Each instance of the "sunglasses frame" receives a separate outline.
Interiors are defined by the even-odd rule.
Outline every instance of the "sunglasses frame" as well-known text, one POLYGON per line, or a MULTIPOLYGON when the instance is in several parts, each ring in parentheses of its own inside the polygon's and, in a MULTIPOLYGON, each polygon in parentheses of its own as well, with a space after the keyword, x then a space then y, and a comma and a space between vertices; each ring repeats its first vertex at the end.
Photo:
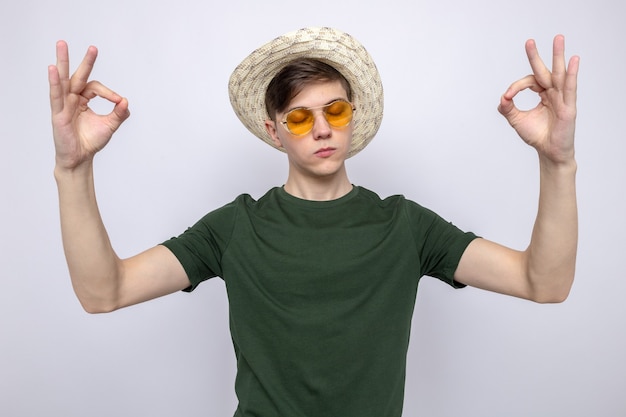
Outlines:
MULTIPOLYGON (((354 114, 356 110, 354 104, 347 100, 343 99, 337 99, 327 104, 319 106, 313 107, 299 107, 292 109, 284 115, 282 120, 279 124, 283 125, 284 129, 292 135, 297 136, 303 136, 311 132, 314 125, 314 121, 309 130, 303 133, 299 134, 292 132, 289 128, 287 124, 287 119, 290 114, 295 111, 304 110, 309 110, 312 114, 314 110, 325 109, 339 102, 345 103, 349 105, 352 109, 352 113, 349 122, 342 126, 336 126, 331 123, 328 120, 326 111, 323 111, 324 117, 331 127, 337 128, 341 128, 347 126, 352 122, 354 114)), ((315 116, 313 113, 313 118, 315 121, 315 116)))

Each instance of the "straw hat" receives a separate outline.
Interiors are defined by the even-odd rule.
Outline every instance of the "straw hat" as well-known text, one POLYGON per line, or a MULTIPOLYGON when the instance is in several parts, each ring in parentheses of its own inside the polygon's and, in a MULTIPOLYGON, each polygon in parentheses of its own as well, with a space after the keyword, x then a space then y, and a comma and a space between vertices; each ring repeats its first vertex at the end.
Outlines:
POLYGON ((247 129, 272 147, 276 147, 265 129, 264 122, 269 118, 265 105, 265 94, 270 81, 288 63, 299 58, 313 58, 328 63, 340 72, 350 84, 353 91, 353 104, 355 105, 353 138, 348 157, 355 155, 370 142, 378 130, 382 121, 383 111, 383 90, 378 70, 370 55, 361 44, 350 35, 335 29, 323 27, 321 28, 306 28, 291 32, 277 38, 252 52, 233 72, 229 81, 229 95, 232 106, 238 117, 247 129))

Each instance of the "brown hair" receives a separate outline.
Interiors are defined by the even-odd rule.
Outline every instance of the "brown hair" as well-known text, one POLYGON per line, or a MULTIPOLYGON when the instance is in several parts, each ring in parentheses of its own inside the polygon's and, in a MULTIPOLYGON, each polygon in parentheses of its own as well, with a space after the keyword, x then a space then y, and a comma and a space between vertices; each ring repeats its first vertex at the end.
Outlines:
POLYGON ((344 76, 336 69, 330 65, 316 59, 302 58, 288 64, 279 71, 270 82, 267 88, 265 96, 265 104, 267 112, 271 119, 274 120, 275 114, 285 110, 291 100, 307 85, 316 82, 328 82, 339 81, 346 91, 348 100, 352 101, 352 91, 350 85, 344 76))

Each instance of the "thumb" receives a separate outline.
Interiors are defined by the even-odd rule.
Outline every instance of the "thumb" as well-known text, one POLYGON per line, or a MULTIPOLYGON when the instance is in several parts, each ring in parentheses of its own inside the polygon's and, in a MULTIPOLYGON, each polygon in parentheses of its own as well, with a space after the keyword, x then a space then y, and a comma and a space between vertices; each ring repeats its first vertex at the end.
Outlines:
POLYGON ((512 97, 511 97, 505 93, 501 98, 498 106, 498 110, 500 114, 502 114, 510 123, 518 115, 520 111, 516 107, 513 101, 512 97))
POLYGON ((113 109, 109 115, 107 115, 107 118, 112 130, 116 131, 123 122, 130 117, 129 104, 127 98, 123 98, 118 102, 116 103, 113 109))

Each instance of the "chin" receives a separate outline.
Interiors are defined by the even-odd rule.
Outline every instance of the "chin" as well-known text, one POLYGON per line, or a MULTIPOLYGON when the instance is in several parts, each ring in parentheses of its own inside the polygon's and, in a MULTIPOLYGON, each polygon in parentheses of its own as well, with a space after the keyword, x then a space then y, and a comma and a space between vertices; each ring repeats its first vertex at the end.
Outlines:
POLYGON ((317 176, 322 177, 332 177, 341 174, 345 172, 343 160, 341 162, 337 161, 329 161, 326 163, 313 169, 313 171, 317 176))

